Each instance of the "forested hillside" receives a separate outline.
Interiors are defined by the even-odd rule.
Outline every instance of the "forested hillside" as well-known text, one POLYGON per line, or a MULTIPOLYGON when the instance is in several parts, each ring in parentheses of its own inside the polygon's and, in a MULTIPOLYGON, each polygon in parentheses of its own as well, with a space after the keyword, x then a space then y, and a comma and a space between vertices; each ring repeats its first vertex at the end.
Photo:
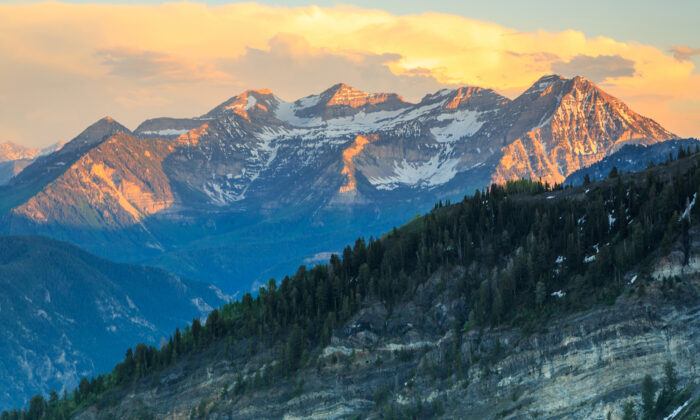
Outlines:
MULTIPOLYGON (((420 381, 423 395, 406 402, 396 396, 399 385, 366 390, 375 396, 373 406, 354 405, 357 416, 423 417, 469 409, 469 405, 427 398, 426 389, 470 390, 489 377, 485 370, 510 353, 500 337, 489 348, 489 360, 478 350, 463 350, 478 335, 480 344, 490 333, 521 334, 521 339, 509 338, 513 351, 534 334, 548 334, 547 327, 598 308, 632 307, 645 299, 697 306, 696 275, 682 267, 695 268, 693 237, 698 215, 695 200, 700 184, 700 156, 684 150, 680 158, 635 174, 619 175, 613 170, 607 179, 572 189, 524 180, 498 185, 474 193, 458 203, 437 203, 433 211, 378 238, 360 239, 323 265, 300 267, 295 274, 278 281, 272 279, 254 295, 249 294, 210 313, 205 323, 195 319, 191 325, 175 331, 168 342, 160 348, 138 344, 111 373, 83 380, 78 388, 60 398, 54 392, 48 401, 35 396, 26 412, 3 413, 3 419, 67 418, 76 412, 89 419, 104 415, 148 418, 191 409, 193 417, 245 418, 251 399, 279 393, 280 385, 288 390, 287 401, 303 397, 306 385, 299 371, 323 372, 343 359, 351 373, 360 351, 373 355, 371 363, 381 366, 388 348, 396 367, 413 366, 401 381, 420 381), (165 377, 194 375, 195 368, 223 363, 238 374, 232 383, 215 383, 219 392, 195 405, 174 399, 171 407, 150 403, 126 404, 138 395, 158 395, 170 386, 165 377), (437 345, 439 359, 425 359, 430 352, 412 341, 381 350, 366 343, 357 350, 339 350, 338 343, 361 330, 379 337, 411 337, 412 329, 430 330, 428 319, 437 319, 434 328, 444 334, 437 345), (670 254, 680 256, 679 271, 668 277, 659 267, 660 258, 670 254), (390 327, 397 314, 405 314, 403 333, 390 327)), ((516 414, 525 404, 513 390, 512 407, 504 416, 516 414)), ((683 385, 688 384, 688 372, 682 372, 683 385)))

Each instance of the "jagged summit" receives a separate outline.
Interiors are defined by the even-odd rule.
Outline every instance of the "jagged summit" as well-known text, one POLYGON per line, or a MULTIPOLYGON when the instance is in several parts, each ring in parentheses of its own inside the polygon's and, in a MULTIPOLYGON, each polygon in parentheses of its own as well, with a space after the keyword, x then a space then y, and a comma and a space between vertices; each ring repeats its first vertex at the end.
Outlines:
POLYGON ((494 109, 511 102, 509 99, 497 93, 493 90, 474 86, 464 86, 450 92, 451 99, 444 105, 444 109, 462 109, 466 108, 475 110, 494 109))
POLYGON ((391 101, 400 102, 404 102, 402 97, 394 93, 368 93, 354 88, 344 83, 340 83, 333 86, 321 94, 321 102, 325 102, 325 106, 345 106, 353 108, 357 108, 367 105, 375 105, 391 101))
POLYGON ((202 118, 213 118, 230 113, 236 114, 250 121, 249 112, 253 112, 257 111, 268 112, 276 108, 280 101, 269 89, 260 89, 258 90, 247 90, 240 94, 235 96, 224 102, 203 116, 202 118))
POLYGON ((36 188, 53 180, 91 149, 100 144, 115 134, 120 133, 132 134, 130 130, 109 116, 105 116, 88 127, 82 132, 55 152, 40 157, 11 180, 10 185, 16 187, 29 184, 36 188))
POLYGON ((393 93, 368 93, 352 87, 344 83, 338 83, 319 94, 305 97, 294 102, 296 116, 301 118, 318 117, 325 119, 354 115, 362 111, 369 112, 384 110, 394 110, 410 106, 400 95, 393 93))

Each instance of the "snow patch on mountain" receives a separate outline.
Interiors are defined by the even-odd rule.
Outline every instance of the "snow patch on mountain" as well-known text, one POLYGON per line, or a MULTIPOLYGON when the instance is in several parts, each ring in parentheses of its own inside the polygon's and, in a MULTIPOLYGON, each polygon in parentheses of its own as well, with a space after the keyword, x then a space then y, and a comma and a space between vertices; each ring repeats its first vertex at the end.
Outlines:
POLYGON ((394 162, 393 175, 386 177, 371 177, 367 180, 379 190, 392 190, 397 188, 402 185, 407 186, 434 187, 449 182, 457 173, 457 167, 460 161, 458 158, 441 159, 439 155, 434 155, 431 159, 426 162, 411 163, 404 159, 400 162, 394 162))
POLYGON ((438 142, 454 142, 462 138, 471 136, 479 130, 484 123, 478 119, 482 113, 468 110, 463 110, 452 113, 438 115, 437 121, 450 121, 446 125, 434 127, 430 131, 438 142))
POLYGON ((321 96, 319 95, 312 95, 305 97, 298 100, 293 104, 298 108, 296 109, 304 109, 309 108, 315 106, 320 102, 321 96))
POLYGON ((440 107, 442 103, 436 103, 414 108, 387 111, 361 112, 351 116, 324 119, 319 116, 311 118, 298 117, 296 111, 300 109, 296 103, 281 102, 275 111, 275 117, 295 127, 304 128, 308 130, 286 130, 278 134, 296 135, 306 138, 329 137, 339 137, 351 135, 360 132, 364 133, 381 131, 390 129, 399 124, 417 119, 424 116, 433 110, 440 107))
POLYGON ((213 309, 207 302, 202 299, 198 297, 196 298, 191 299, 192 304, 201 312, 205 314, 212 311, 213 309))
POLYGON ((162 129, 164 130, 148 131, 144 131, 140 134, 146 135, 165 136, 173 136, 177 135, 178 136, 186 133, 190 131, 186 129, 162 129))
POLYGON ((203 186, 203 191, 210 199, 213 204, 221 206, 244 199, 245 195, 243 192, 239 193, 232 191, 225 185, 222 189, 222 184, 216 181, 208 181, 203 186))

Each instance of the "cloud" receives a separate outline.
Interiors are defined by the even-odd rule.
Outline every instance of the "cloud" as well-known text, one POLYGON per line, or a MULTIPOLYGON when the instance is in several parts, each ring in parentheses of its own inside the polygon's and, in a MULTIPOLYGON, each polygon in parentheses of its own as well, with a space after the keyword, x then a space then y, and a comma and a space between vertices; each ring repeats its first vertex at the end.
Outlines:
POLYGON ((244 2, 215 7, 191 2, 150 5, 46 3, 0 4, 0 58, 0 127, 13 134, 12 140, 36 146, 73 136, 95 119, 108 113, 131 128, 150 116, 197 116, 244 89, 266 87, 287 100, 320 91, 341 80, 366 91, 394 91, 413 101, 444 86, 473 85, 494 89, 510 96, 518 95, 542 75, 555 71, 567 74, 579 73, 601 82, 601 87, 629 104, 635 110, 654 119, 680 135, 700 135, 700 115, 692 103, 700 96, 700 77, 690 56, 698 51, 678 45, 670 52, 635 42, 622 42, 606 37, 590 38, 580 31, 519 31, 492 23, 447 14, 431 13, 400 15, 348 6, 284 8, 244 2))
POLYGON ((601 55, 596 57, 584 55, 577 55, 567 62, 559 61, 552 63, 551 68, 556 73, 570 76, 581 75, 590 79, 596 82, 602 82, 609 78, 626 77, 632 77, 635 72, 635 62, 617 55, 601 55))
POLYGON ((689 60, 693 56, 700 55, 700 48, 694 49, 688 46, 683 46, 677 45, 668 50, 673 54, 674 58, 679 61, 685 61, 689 60))
POLYGON ((267 87, 270 82, 274 81, 275 91, 282 90, 282 95, 291 100, 317 92, 340 82, 368 91, 400 92, 415 101, 427 92, 438 90, 448 85, 437 81, 428 69, 416 69, 401 75, 394 74, 388 66, 404 58, 400 55, 391 53, 377 54, 354 51, 334 51, 323 48, 315 48, 303 37, 291 34, 279 34, 271 39, 267 49, 248 48, 245 54, 239 57, 222 62, 220 66, 238 80, 244 81, 258 87, 267 87))
POLYGON ((176 81, 185 82, 208 80, 217 81, 224 81, 229 79, 229 75, 215 68, 215 66, 192 63, 185 60, 179 60, 170 55, 154 51, 147 51, 126 47, 104 49, 96 51, 95 56, 99 59, 101 64, 109 68, 109 74, 119 76, 127 79, 163 83, 176 81))

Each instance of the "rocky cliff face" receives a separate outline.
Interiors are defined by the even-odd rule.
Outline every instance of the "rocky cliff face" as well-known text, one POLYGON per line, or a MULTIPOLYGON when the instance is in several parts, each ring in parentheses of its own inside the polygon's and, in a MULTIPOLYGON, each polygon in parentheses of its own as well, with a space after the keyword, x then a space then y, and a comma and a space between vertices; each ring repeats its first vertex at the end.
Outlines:
MULTIPOLYGON (((638 399, 641 381, 646 374, 661 378, 663 364, 669 361, 676 364, 682 385, 699 381, 700 327, 699 272, 686 269, 670 290, 661 279, 631 280, 632 272, 626 277, 627 291, 611 306, 601 306, 576 314, 557 316, 533 332, 511 327, 467 331, 454 325, 454 313, 464 305, 458 297, 458 279, 466 274, 464 267, 438 273, 419 287, 412 301, 393 308, 371 301, 347 324, 336 329, 329 345, 310 357, 312 361, 298 376, 236 395, 233 385, 242 378, 255 382, 269 368, 270 353, 266 351, 249 357, 249 341, 238 343, 232 348, 222 344, 217 350, 188 360, 118 395, 117 405, 110 408, 90 408, 77 417, 81 419, 99 418, 109 413, 118 418, 129 418, 139 413, 150 413, 159 419, 185 419, 203 403, 208 419, 299 418, 382 418, 388 407, 419 410, 430 417, 484 419, 587 419, 620 418, 623 402, 638 399), (454 363, 455 351, 461 356, 461 367, 454 363)), ((674 272, 676 263, 664 258, 659 264, 674 272)), ((695 256, 699 232, 693 232, 695 256)))

